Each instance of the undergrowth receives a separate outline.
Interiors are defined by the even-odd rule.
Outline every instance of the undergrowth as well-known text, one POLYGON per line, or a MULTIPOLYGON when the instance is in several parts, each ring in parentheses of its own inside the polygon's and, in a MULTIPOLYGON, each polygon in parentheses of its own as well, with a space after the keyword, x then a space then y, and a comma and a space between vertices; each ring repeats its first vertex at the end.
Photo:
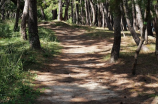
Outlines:
POLYGON ((36 90, 33 87, 35 86, 31 83, 33 82, 36 75, 32 74, 30 70, 38 69, 39 66, 43 64, 43 60, 46 60, 46 58, 55 56, 56 55, 60 52, 60 47, 59 46, 56 38, 51 30, 40 27, 39 29, 39 33, 42 49, 41 51, 37 51, 29 49, 29 43, 28 41, 24 41, 22 40, 19 32, 13 32, 13 29, 14 21, 8 20, 1 23, 0 24, 0 103, 5 104, 34 104, 37 97, 40 93, 40 89, 36 90))

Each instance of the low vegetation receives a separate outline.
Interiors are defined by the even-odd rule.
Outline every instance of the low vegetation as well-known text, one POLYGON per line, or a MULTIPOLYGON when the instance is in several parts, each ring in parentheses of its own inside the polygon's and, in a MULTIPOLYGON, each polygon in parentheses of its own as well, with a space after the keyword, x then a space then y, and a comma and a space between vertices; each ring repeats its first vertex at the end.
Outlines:
POLYGON ((29 45, 28 41, 26 41, 22 40, 19 32, 13 32, 13 25, 14 23, 11 19, 7 21, 2 22, 4 23, 0 23, 0 103, 7 104, 33 104, 36 98, 40 93, 40 89, 36 89, 36 90, 32 87, 35 86, 31 83, 35 80, 33 80, 36 76, 37 75, 31 73, 32 70, 37 69, 44 63, 42 62, 48 58, 46 57, 52 57, 56 55, 60 52, 60 48, 56 37, 55 37, 53 32, 48 29, 47 29, 40 27, 39 30, 39 34, 41 41, 42 50, 37 51, 29 49, 29 45))

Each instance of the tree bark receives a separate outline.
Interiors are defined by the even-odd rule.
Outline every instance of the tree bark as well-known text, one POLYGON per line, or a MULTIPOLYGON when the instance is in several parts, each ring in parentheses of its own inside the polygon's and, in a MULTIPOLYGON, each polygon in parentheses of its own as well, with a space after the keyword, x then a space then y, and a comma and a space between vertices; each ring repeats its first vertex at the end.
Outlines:
POLYGON ((146 1, 148 2, 146 5, 146 15, 144 21, 142 34, 140 42, 137 49, 136 48, 135 54, 135 58, 132 70, 132 74, 135 75, 136 73, 136 67, 139 53, 144 42, 145 38, 145 31, 147 27, 147 23, 150 13, 150 0, 146 1))
POLYGON ((135 1, 135 7, 137 14, 136 13, 138 21, 140 29, 141 36, 142 36, 143 30, 143 20, 141 10, 139 4, 138 5, 137 0, 133 0, 135 1))
POLYGON ((75 12, 76 16, 76 24, 79 24, 79 7, 77 3, 75 3, 75 8, 76 8, 75 12))
POLYGON ((62 0, 59 0, 59 7, 58 16, 58 20, 61 21, 62 19, 62 0))
POLYGON ((17 0, 17 7, 16 14, 16 18, 14 26, 14 31, 18 31, 18 25, 20 12, 20 0, 17 0))
POLYGON ((21 29, 20 30, 22 31, 20 31, 22 35, 23 40, 27 40, 26 27, 26 22, 28 18, 29 13, 28 15, 29 6, 29 2, 30 1, 26 0, 25 1, 22 17, 21 24, 21 29))
POLYGON ((110 25, 110 20, 108 16, 108 10, 109 4, 107 3, 105 4, 104 5, 104 9, 106 21, 108 29, 112 31, 113 29, 111 23, 110 25))
POLYGON ((74 18, 73 13, 74 13, 73 8, 74 7, 73 4, 73 0, 71 0, 71 13, 72 23, 74 23, 74 19, 73 16, 74 18))
POLYGON ((119 1, 115 1, 117 2, 117 5, 115 5, 115 10, 114 11, 115 15, 114 20, 114 40, 112 49, 111 54, 111 58, 110 62, 112 63, 116 62, 119 57, 120 48, 121 38, 121 28, 120 24, 121 20, 121 13, 120 8, 119 1))
POLYGON ((89 18, 88 13, 88 9, 87 0, 85 0, 85 8, 86 20, 86 25, 87 25, 91 24, 89 23, 89 19, 88 16, 89 18))
POLYGON ((136 32, 138 29, 137 25, 136 24, 136 13, 134 0, 132 0, 132 12, 133 16, 132 14, 133 18, 133 27, 136 32))
POLYGON ((29 0, 29 38, 30 48, 33 49, 37 49, 35 50, 40 49, 41 49, 41 47, 38 34, 37 18, 37 1, 35 0, 29 0))
POLYGON ((53 10, 52 9, 52 13, 53 15, 52 20, 58 19, 57 18, 57 9, 53 10))
POLYGON ((67 0, 66 1, 66 5, 64 18, 65 21, 68 20, 68 15, 69 3, 71 1, 67 0))
POLYGON ((92 11, 93 15, 92 26, 96 25, 95 24, 96 17, 94 5, 92 1, 93 0, 90 0, 90 4, 92 11))

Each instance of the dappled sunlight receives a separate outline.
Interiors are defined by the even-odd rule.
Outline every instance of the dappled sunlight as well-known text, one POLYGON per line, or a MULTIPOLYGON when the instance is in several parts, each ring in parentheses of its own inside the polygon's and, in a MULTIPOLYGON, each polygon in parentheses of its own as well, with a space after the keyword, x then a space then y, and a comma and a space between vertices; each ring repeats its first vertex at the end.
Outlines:
MULTIPOLYGON (((122 38, 121 46, 120 59, 114 64, 109 63, 110 55, 113 39, 113 35, 111 31, 104 30, 101 28, 91 30, 91 29, 86 30, 83 26, 76 27, 63 23, 56 23, 50 23, 50 25, 41 25, 54 31, 54 34, 57 36, 61 46, 62 46, 61 53, 52 59, 51 62, 43 64, 46 65, 36 74, 38 75, 35 79, 36 86, 40 88, 46 88, 43 91, 43 95, 39 97, 38 101, 48 101, 51 103, 59 103, 71 104, 75 103, 84 104, 92 104, 96 102, 98 104, 113 104, 123 102, 134 104, 141 102, 146 102, 150 95, 156 95, 158 90, 157 77, 150 74, 156 73, 157 64, 153 63, 147 63, 148 60, 151 60, 155 57, 152 53, 153 44, 149 46, 150 52, 148 52, 148 57, 145 53, 141 55, 138 64, 138 70, 137 70, 140 75, 134 76, 131 75, 131 71, 133 60, 134 52, 137 47, 129 33, 130 32, 125 32, 126 36, 122 38), (112 36, 108 37, 109 33, 112 36), (149 74, 149 75, 145 76, 145 74, 149 74), (150 70, 146 69, 149 68, 150 70)), ((153 42, 153 40, 149 38, 149 42, 153 42)))

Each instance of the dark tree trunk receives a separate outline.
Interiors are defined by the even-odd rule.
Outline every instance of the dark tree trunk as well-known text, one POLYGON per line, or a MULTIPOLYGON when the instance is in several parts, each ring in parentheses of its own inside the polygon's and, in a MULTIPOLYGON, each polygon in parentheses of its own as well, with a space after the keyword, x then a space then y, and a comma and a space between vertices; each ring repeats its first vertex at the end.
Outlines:
POLYGON ((73 0, 71 0, 71 13, 72 23, 74 23, 74 19, 73 16, 74 18, 73 13, 74 13, 73 10, 73 0))
POLYGON ((108 10, 109 4, 107 2, 104 6, 105 17, 106 19, 107 26, 109 30, 113 30, 113 29, 110 23, 110 19, 108 17, 108 10))
POLYGON ((118 5, 115 6, 115 10, 114 11, 115 15, 114 20, 114 40, 112 49, 111 54, 111 61, 110 59, 111 63, 112 63, 116 62, 119 57, 120 48, 121 38, 121 28, 120 24, 121 20, 121 14, 120 10, 119 1, 116 1, 118 5))
POLYGON ((66 1, 66 5, 64 18, 65 21, 68 20, 68 15, 69 3, 71 1, 67 0, 66 1))
POLYGON ((29 7, 28 9, 29 3, 28 5, 29 1, 27 0, 25 0, 25 3, 22 16, 21 27, 20 31, 21 31, 22 36, 23 40, 27 40, 26 27, 26 22, 28 18, 28 13, 29 7))
POLYGON ((75 10, 76 18, 76 24, 79 24, 79 7, 77 3, 75 3, 76 12, 75 10))
POLYGON ((122 19, 122 24, 124 32, 125 31, 127 31, 126 25, 127 23, 126 24, 126 20, 124 16, 124 14, 121 19, 122 19))
POLYGON ((14 26, 14 31, 18 31, 18 25, 20 12, 20 0, 17 0, 17 7, 16 14, 16 18, 14 26))
POLYGON ((38 33, 37 18, 37 1, 35 0, 29 0, 29 38, 30 48, 33 49, 41 49, 39 38, 38 33))
POLYGON ((148 35, 153 36, 153 34, 152 30, 153 26, 150 24, 152 24, 151 19, 151 17, 148 21, 147 26, 147 31, 148 35))
POLYGON ((53 13, 52 20, 58 19, 57 18, 57 9, 53 10, 52 11, 52 15, 53 13))

